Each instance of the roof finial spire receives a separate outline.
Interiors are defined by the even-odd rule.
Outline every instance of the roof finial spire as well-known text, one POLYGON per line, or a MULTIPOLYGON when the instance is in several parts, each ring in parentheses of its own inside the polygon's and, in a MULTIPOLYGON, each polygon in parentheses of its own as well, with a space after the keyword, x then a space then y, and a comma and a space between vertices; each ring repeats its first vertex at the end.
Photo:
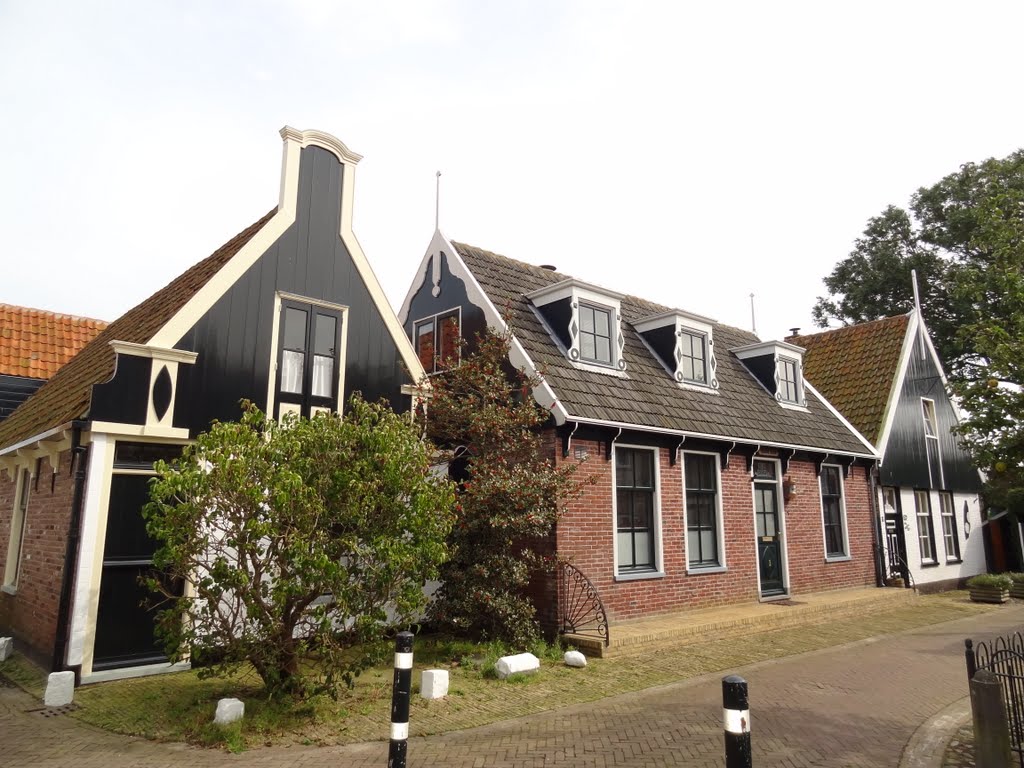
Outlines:
POLYGON ((440 181, 441 173, 439 169, 436 173, 436 183, 435 206, 435 229, 439 230, 439 209, 440 187, 440 181))
POLYGON ((914 310, 917 316, 918 328, 918 338, 920 345, 921 360, 926 359, 926 353, 924 335, 923 323, 916 269, 911 269, 911 279, 913 291, 914 305, 914 310))
POLYGON ((749 294, 750 299, 751 313, 751 317, 752 333, 757 336, 755 314, 754 299, 755 295, 753 292, 749 294))

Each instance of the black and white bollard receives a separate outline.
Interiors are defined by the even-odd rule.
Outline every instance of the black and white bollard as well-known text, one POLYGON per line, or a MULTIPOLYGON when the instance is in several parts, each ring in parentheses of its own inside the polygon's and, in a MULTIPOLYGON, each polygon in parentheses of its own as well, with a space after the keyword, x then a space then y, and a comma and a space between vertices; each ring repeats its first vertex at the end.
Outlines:
POLYGON ((409 632, 402 632, 397 635, 395 649, 393 694, 391 714, 391 725, 388 768, 406 768, 407 748, 413 660, 413 634, 409 632))
POLYGON ((722 679, 723 699, 723 713, 726 768, 752 768, 750 731, 750 720, 747 683, 742 677, 731 675, 722 679))

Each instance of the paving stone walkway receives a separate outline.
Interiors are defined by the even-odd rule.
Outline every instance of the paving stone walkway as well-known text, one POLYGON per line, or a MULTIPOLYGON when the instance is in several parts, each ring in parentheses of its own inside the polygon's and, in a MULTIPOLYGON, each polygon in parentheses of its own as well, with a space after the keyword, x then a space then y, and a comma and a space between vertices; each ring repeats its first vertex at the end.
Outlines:
MULTIPOLYGON (((914 731, 936 713, 968 694, 962 652, 962 638, 1001 634, 1024 625, 1024 604, 1013 604, 978 616, 735 670, 749 681, 755 766, 851 768, 857 767, 894 768, 914 731)), ((721 675, 713 675, 473 729, 409 740, 409 766, 452 766, 456 768, 496 768, 648 766, 722 767, 721 675)), ((44 717, 36 700, 16 689, 0 689, 0 766, 22 767, 133 768, 244 766, 349 767, 387 765, 387 744, 377 743, 325 748, 291 746, 251 750, 241 755, 144 741, 99 731, 66 716, 44 717)))

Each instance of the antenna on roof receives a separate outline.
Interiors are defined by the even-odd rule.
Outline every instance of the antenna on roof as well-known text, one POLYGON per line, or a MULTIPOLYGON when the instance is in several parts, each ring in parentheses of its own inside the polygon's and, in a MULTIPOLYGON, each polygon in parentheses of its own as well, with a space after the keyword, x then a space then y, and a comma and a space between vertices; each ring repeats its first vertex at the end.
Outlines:
POLYGON ((439 229, 439 208, 440 186, 440 181, 441 173, 439 169, 436 173, 436 182, 435 205, 435 229, 439 229))
POLYGON ((757 335, 756 328, 754 301, 755 293, 750 293, 751 318, 752 332, 755 335, 757 335))
POLYGON ((925 359, 926 353, 924 335, 923 318, 921 312, 921 308, 916 269, 911 269, 911 279, 913 291, 914 305, 914 309, 917 315, 918 327, 918 339, 920 344, 921 360, 925 359))

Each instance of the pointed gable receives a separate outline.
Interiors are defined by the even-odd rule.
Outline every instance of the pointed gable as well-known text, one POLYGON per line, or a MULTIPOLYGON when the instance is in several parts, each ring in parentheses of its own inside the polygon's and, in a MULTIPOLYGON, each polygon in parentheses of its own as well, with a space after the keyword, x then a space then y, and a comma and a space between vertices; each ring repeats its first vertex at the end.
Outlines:
POLYGON ((892 317, 813 334, 790 336, 785 341, 804 347, 804 377, 866 437, 877 446, 883 428, 887 406, 899 368, 901 355, 910 319, 909 314, 892 317))

